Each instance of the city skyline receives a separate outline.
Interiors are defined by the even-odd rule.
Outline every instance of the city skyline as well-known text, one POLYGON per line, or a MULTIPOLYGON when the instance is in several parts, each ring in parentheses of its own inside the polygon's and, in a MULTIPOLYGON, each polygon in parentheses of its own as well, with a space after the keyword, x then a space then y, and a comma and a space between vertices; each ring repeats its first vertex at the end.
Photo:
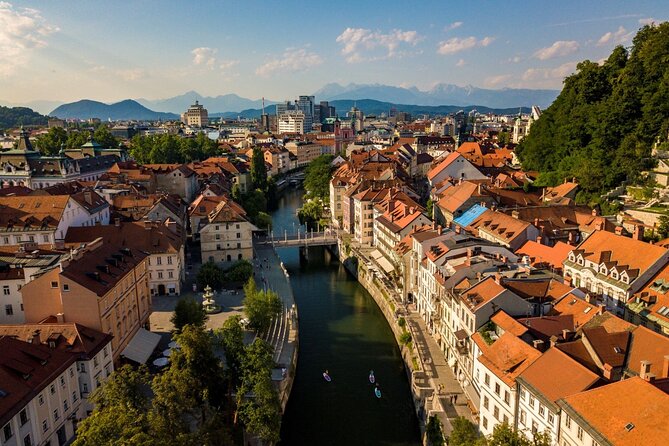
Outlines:
POLYGON ((459 11, 444 3, 430 2, 408 12, 403 2, 384 2, 383 6, 343 1, 328 10, 319 4, 247 2, 241 10, 229 2, 210 4, 197 3, 185 8, 175 2, 67 2, 66 9, 63 2, 17 1, 0 3, 0 100, 19 103, 34 100, 72 101, 84 98, 112 102, 128 98, 161 99, 194 90, 208 97, 232 93, 252 99, 266 98, 281 100, 316 91, 328 83, 385 84, 427 90, 439 83, 495 88, 561 88, 562 79, 574 70, 579 60, 601 61, 618 44, 629 46, 636 31, 645 24, 664 21, 666 12, 659 1, 606 2, 606 13, 602 14, 600 1, 586 4, 572 2, 544 5, 507 2, 504 10, 490 4, 459 11))

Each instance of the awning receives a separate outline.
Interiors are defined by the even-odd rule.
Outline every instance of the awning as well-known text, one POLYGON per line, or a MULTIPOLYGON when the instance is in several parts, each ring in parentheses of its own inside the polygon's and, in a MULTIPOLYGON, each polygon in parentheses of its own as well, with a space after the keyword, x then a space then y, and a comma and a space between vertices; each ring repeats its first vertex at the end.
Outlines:
POLYGON ((378 249, 376 249, 370 253, 370 254, 374 262, 378 265, 387 273, 394 272, 394 267, 384 256, 378 249))
POLYGON ((151 355, 158 344, 161 338, 160 334, 153 333, 141 327, 120 355, 124 357, 140 364, 145 364, 148 359, 151 355))
POLYGON ((457 340, 461 340, 460 341, 465 339, 468 337, 467 332, 463 329, 459 329, 461 330, 457 330, 454 334, 457 340))

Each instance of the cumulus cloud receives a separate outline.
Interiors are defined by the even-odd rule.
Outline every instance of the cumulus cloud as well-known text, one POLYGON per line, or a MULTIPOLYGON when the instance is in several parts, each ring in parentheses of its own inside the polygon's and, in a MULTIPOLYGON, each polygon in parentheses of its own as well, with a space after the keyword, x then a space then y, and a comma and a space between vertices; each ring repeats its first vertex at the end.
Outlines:
POLYGON ((577 62, 574 61, 568 62, 554 68, 530 68, 525 71, 522 76, 522 80, 528 82, 535 82, 537 86, 552 86, 557 84, 557 81, 562 81, 567 76, 573 73, 576 68, 577 62))
POLYGON ((476 47, 487 47, 496 39, 493 37, 485 37, 479 40, 475 37, 471 36, 463 38, 456 37, 443 41, 439 42, 437 52, 443 55, 450 55, 476 47))
POLYGON ((303 48, 301 49, 288 48, 283 54, 281 58, 276 58, 268 61, 256 69, 256 74, 263 77, 268 77, 274 73, 283 72, 291 72, 304 71, 323 63, 323 59, 316 53, 310 52, 303 48))
POLYGON ((578 51, 580 46, 578 42, 574 41, 555 41, 551 46, 540 49, 534 53, 534 57, 541 60, 546 60, 551 59, 556 57, 560 57, 568 55, 578 51))
POLYGON ((622 44, 627 42, 631 40, 635 32, 629 32, 621 25, 616 32, 608 32, 601 36, 597 43, 597 46, 601 46, 606 45, 611 43, 616 44, 622 44))
POLYGON ((444 27, 444 31, 448 31, 459 28, 460 27, 464 24, 463 23, 462 21, 456 21, 444 27))
POLYGON ((8 76, 15 73, 17 69, 28 63, 31 50, 47 46, 46 37, 54 32, 58 31, 58 28, 47 23, 38 10, 27 8, 16 8, 10 3, 0 1, 0 76, 8 76))
POLYGON ((406 31, 397 28, 388 33, 384 33, 362 28, 347 28, 337 37, 336 42, 343 46, 341 52, 349 63, 353 63, 368 60, 376 60, 386 58, 400 57, 406 53, 398 50, 402 44, 406 45, 414 46, 424 38, 414 30, 406 31), (378 50, 382 50, 383 54, 379 55, 378 50))
POLYGON ((217 53, 217 49, 206 47, 200 47, 192 50, 191 53, 193 56, 193 63, 196 65, 202 65, 206 66, 210 68, 214 68, 216 61, 215 53, 217 53))

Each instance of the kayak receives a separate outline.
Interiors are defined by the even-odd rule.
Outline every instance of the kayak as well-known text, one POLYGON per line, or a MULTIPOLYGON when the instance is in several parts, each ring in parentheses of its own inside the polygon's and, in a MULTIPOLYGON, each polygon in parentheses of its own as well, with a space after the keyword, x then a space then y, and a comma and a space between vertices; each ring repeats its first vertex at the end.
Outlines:
POLYGON ((327 372, 325 372, 323 373, 323 377, 327 382, 331 382, 331 378, 327 372))
POLYGON ((372 371, 370 371, 369 378, 370 383, 375 383, 375 379, 374 372, 372 371))
POLYGON ((377 386, 374 390, 375 395, 377 398, 381 398, 381 392, 379 388, 377 386))

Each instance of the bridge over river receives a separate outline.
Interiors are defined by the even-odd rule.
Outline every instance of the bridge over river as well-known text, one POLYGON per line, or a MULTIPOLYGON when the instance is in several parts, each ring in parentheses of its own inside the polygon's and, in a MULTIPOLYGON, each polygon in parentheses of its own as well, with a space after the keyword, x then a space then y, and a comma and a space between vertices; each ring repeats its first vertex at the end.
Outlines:
POLYGON ((276 248, 295 247, 304 247, 329 246, 337 244, 337 235, 335 231, 315 232, 302 232, 298 231, 290 234, 285 230, 283 236, 272 233, 268 236, 256 238, 255 243, 259 245, 271 245, 276 248))

